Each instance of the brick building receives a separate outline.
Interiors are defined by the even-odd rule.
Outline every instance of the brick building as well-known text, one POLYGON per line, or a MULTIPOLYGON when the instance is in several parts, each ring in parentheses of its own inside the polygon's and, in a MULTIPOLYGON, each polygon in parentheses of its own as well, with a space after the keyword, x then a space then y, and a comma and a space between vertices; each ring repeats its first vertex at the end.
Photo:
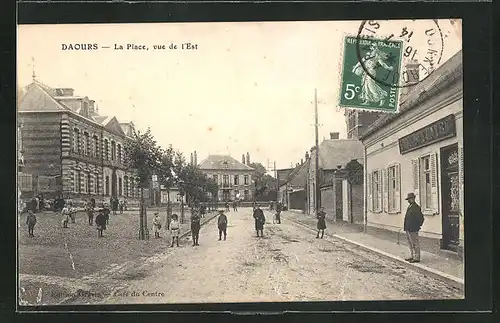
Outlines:
POLYGON ((230 201, 235 200, 252 201, 254 192, 254 185, 252 181, 252 176, 254 169, 248 165, 250 165, 250 156, 247 152, 246 158, 243 157, 241 162, 228 155, 210 155, 198 165, 201 171, 206 174, 209 178, 213 178, 218 183, 219 187, 218 197, 219 201, 230 201))
POLYGON ((72 88, 51 88, 34 79, 26 88, 18 104, 18 118, 22 125, 20 132, 22 143, 24 165, 23 170, 24 176, 51 178, 56 180, 51 182, 50 188, 43 190, 39 187, 34 187, 32 191, 22 192, 27 196, 37 193, 44 193, 49 198, 62 194, 66 198, 70 198, 78 205, 93 196, 97 202, 108 201, 111 196, 115 196, 122 200, 126 200, 130 206, 138 203, 139 192, 134 173, 126 166, 124 158, 124 145, 128 137, 132 136, 134 125, 130 123, 119 123, 115 116, 100 116, 95 102, 87 97, 75 96, 72 88))

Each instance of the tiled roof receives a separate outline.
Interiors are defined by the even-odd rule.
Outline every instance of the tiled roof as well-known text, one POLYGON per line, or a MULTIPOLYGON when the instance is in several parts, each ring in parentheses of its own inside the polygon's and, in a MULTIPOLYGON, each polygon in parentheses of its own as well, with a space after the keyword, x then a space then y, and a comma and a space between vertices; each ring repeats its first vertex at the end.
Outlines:
POLYGON ((253 168, 240 162, 229 155, 210 155, 198 165, 200 169, 211 170, 221 170, 225 169, 234 170, 242 170, 253 171, 253 168), (225 167, 227 162, 227 168, 225 167))
MULTIPOLYGON (((364 153, 364 147, 361 141, 354 139, 334 139, 330 140, 324 140, 319 146, 319 168, 326 170, 331 169, 336 169, 338 165, 343 166, 353 159, 363 159, 364 153)), ((315 158, 315 151, 313 151, 311 158, 315 158)))
POLYGON ((286 180, 283 182, 280 181, 280 187, 285 185, 287 184, 294 187, 301 187, 305 185, 307 180, 307 173, 309 166, 309 164, 310 160, 308 159, 307 161, 302 164, 297 165, 289 174, 286 180))
POLYGON ((364 139, 391 122, 402 114, 417 106, 419 102, 421 102, 427 99, 433 95, 434 90, 440 88, 446 83, 450 84, 460 76, 462 71, 462 50, 461 50, 440 66, 431 74, 427 78, 413 86, 411 90, 405 96, 401 98, 399 113, 389 113, 382 116, 369 127, 366 130, 360 137, 361 141, 364 139))

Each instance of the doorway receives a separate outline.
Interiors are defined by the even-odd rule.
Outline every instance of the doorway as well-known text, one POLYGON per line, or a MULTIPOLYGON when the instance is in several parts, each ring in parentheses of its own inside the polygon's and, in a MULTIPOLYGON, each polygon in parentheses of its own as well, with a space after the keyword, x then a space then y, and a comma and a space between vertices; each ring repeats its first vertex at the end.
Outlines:
POLYGON ((116 197, 117 195, 117 180, 116 169, 113 169, 111 179, 111 193, 113 197, 116 197))
POLYGON ((460 203, 459 196, 459 167, 458 144, 454 144, 441 148, 440 155, 441 180, 442 220, 442 233, 441 248, 449 250, 456 251, 459 244, 459 234, 460 230, 459 213, 459 207, 460 203))

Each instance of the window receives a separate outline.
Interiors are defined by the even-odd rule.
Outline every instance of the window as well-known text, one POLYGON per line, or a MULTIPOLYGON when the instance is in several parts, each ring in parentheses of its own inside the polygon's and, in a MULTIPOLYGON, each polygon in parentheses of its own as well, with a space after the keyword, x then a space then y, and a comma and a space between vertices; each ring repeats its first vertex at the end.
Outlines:
POLYGON ((106 176, 105 179, 105 195, 109 196, 110 195, 109 188, 109 176, 106 176))
POLYGON ((127 197, 128 195, 128 176, 124 176, 124 193, 123 195, 127 197))
POLYGON ((244 190, 244 198, 245 200, 249 200, 249 190, 244 190))
POLYGON ((109 160, 109 146, 108 141, 106 138, 104 141, 104 156, 105 160, 109 160))
POLYGON ((434 153, 423 156, 412 161, 413 171, 413 188, 414 192, 417 197, 417 203, 419 203, 423 211, 427 211, 427 214, 439 214, 439 203, 437 185, 437 154, 434 153))
POLYGON ((94 192, 97 196, 99 193, 99 174, 95 174, 94 181, 94 192))
POLYGON ((90 139, 88 131, 83 133, 84 137, 84 141, 83 146, 84 144, 83 150, 83 154, 86 155, 90 155, 90 139))
POLYGON ((94 135, 93 138, 93 157, 99 158, 98 150, 99 152, 99 140, 98 136, 94 135))
POLYGON ((224 186, 228 186, 229 184, 229 175, 223 175, 223 184, 224 186))
POLYGON ((134 182, 133 178, 130 178, 130 195, 131 197, 135 197, 134 184, 134 182))
POLYGON ((421 201, 423 209, 430 209, 432 204, 431 185, 431 177, 430 160, 430 156, 426 156, 421 158, 421 172, 422 176, 421 187, 422 191, 421 194, 422 198, 421 201))
POLYGON ((91 176, 89 172, 87 175, 87 191, 86 189, 87 194, 91 194, 91 176))
POLYGON ((119 178, 118 183, 118 194, 116 195, 121 196, 123 195, 122 186, 122 178, 119 178))
POLYGON ((218 184, 218 175, 214 174, 213 176, 213 180, 218 184))
POLYGON ((111 141, 111 160, 115 160, 116 158, 116 145, 115 141, 111 141))
POLYGON ((78 184, 79 186, 78 177, 78 171, 74 171, 73 174, 73 192, 78 194, 79 190, 78 184))
POLYGON ((400 186, 400 164, 395 165, 391 166, 387 169, 387 200, 388 198, 387 204, 389 213, 395 213, 401 211, 400 207, 401 203, 400 186))
POLYGON ((249 185, 249 176, 248 175, 244 175, 244 185, 249 185))
POLYGON ((234 175, 234 185, 239 185, 239 175, 234 175))
POLYGON ((122 163, 122 148, 120 144, 118 144, 117 147, 117 161, 120 163, 122 163))
POLYGON ((375 171, 374 170, 372 177, 373 177, 372 198, 372 207, 373 211, 380 212, 381 210, 380 200, 381 192, 381 175, 379 170, 375 171))
POLYGON ((78 153, 79 153, 80 139, 79 130, 76 128, 74 128, 73 139, 73 152, 78 153))

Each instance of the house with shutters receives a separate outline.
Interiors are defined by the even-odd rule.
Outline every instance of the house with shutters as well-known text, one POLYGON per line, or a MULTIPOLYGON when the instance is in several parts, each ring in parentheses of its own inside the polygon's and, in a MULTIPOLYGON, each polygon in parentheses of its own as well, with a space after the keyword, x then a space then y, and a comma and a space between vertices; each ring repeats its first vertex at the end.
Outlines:
POLYGON ((393 114, 386 114, 373 123, 360 137, 365 147, 365 187, 367 199, 365 216, 369 227, 398 231, 402 230, 407 204, 405 200, 408 193, 413 192, 416 196, 416 202, 421 206, 425 219, 420 235, 436 243, 436 247, 459 252, 463 249, 464 235, 464 191, 463 128, 463 105, 462 52, 460 51, 443 64, 427 77, 408 89, 402 94, 399 113, 393 114))
POLYGON ((97 203, 109 202, 110 197, 116 197, 120 200, 126 200, 129 206, 138 205, 139 189, 137 184, 135 172, 127 167, 124 155, 125 142, 133 135, 134 123, 120 123, 115 116, 101 116, 94 101, 85 96, 76 96, 72 88, 52 88, 35 79, 26 87, 18 103, 19 134, 24 162, 20 176, 20 182, 29 183, 21 186, 23 195, 29 197, 42 192, 48 199, 61 195, 79 205, 89 198, 95 198, 97 203), (40 178, 48 178, 55 179, 51 185, 40 185, 40 178))

